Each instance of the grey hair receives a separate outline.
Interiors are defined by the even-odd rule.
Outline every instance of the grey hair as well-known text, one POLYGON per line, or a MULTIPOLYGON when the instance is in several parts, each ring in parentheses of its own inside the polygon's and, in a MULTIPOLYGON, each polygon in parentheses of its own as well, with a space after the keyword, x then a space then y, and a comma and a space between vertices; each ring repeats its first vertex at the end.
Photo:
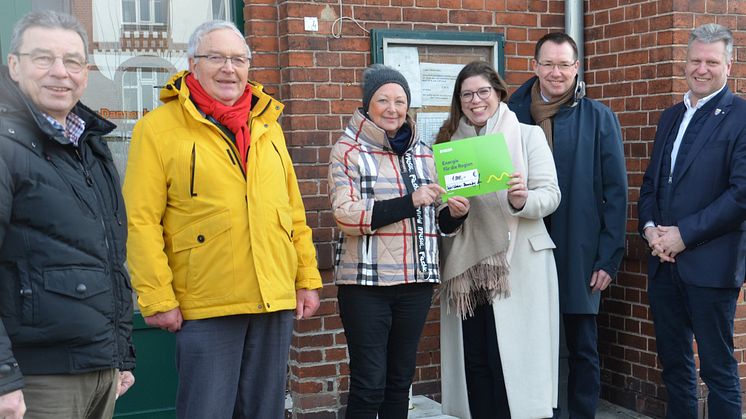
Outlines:
POLYGON ((71 15, 49 10, 31 12, 22 17, 15 25, 13 29, 10 41, 10 53, 15 55, 19 54, 23 35, 28 29, 35 27, 50 29, 61 29, 76 32, 82 39, 84 46, 84 55, 87 59, 88 51, 88 39, 87 32, 79 21, 71 15))
POLYGON ((725 58, 728 63, 732 62, 733 46, 733 36, 730 30, 721 25, 713 23, 704 24, 696 28, 690 33, 688 45, 691 48, 692 43, 696 41, 708 44, 722 41, 725 45, 725 58))
MULTIPOLYGON (((233 22, 222 20, 213 20, 202 23, 198 26, 191 35, 189 39, 187 51, 188 57, 193 58, 204 36, 214 31, 224 29, 231 30, 243 40, 245 41, 245 37, 238 29, 233 22)), ((247 56, 250 60, 252 56, 249 46, 245 43, 247 56)))

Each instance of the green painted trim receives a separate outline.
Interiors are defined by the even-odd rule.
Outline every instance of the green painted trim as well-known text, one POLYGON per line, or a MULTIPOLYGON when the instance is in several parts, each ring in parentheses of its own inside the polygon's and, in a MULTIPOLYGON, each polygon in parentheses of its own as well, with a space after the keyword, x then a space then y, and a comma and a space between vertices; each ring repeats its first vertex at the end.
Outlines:
MULTIPOLYGON (((433 41, 432 44, 437 45, 442 43, 438 41, 455 41, 466 46, 471 42, 493 42, 496 44, 497 68, 498 72, 504 77, 505 68, 504 47, 505 39, 503 34, 493 33, 461 32, 437 31, 416 31, 389 29, 371 29, 371 51, 373 63, 383 63, 384 59, 383 54, 383 43, 384 39, 408 39, 422 41, 433 41)), ((429 42, 422 42, 426 46, 429 42)))
POLYGON ((135 385, 117 401, 114 418, 161 419, 176 419, 175 403, 178 380, 175 364, 175 335, 146 325, 141 314, 137 311, 133 317, 133 340, 136 350, 136 367, 133 372, 136 379, 135 385))
POLYGON ((0 60, 3 64, 7 64, 7 56, 9 52, 9 44, 12 31, 15 24, 22 16, 31 11, 31 2, 27 0, 5 0, 0 15, 0 60))
POLYGON ((243 0, 233 0, 233 21, 239 29, 241 33, 245 35, 245 24, 243 10, 245 5, 243 0))
POLYGON ((176 419, 176 412, 175 408, 161 409, 145 410, 137 412, 120 414, 118 413, 113 416, 115 418, 126 418, 149 419, 176 419))

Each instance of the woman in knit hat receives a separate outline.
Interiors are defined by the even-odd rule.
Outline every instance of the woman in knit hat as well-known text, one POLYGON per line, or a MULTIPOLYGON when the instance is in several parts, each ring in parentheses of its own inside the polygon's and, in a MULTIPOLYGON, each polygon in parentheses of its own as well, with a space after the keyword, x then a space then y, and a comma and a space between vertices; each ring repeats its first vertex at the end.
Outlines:
POLYGON ((439 143, 482 135, 503 133, 515 171, 509 183, 510 189, 471 198, 470 214, 456 235, 444 238, 442 244, 441 335, 442 404, 444 413, 466 419, 526 419, 551 417, 557 402, 559 315, 557 275, 553 253, 554 244, 542 219, 554 212, 561 200, 552 153, 540 127, 521 124, 506 104, 507 86, 490 64, 479 61, 465 66, 456 78, 450 114, 436 138, 439 143))
POLYGON ((350 387, 346 418, 407 418, 409 389, 415 370, 417 346, 430 307, 434 284, 439 283, 438 234, 456 231, 468 213, 469 201, 464 198, 452 198, 442 205, 440 197, 445 191, 438 185, 431 149, 417 138, 414 121, 408 116, 410 92, 406 79, 396 70, 382 65, 372 65, 363 74, 363 106, 353 114, 343 134, 331 151, 328 181, 333 214, 341 233, 335 266, 335 282, 338 287, 338 303, 349 351, 350 387))

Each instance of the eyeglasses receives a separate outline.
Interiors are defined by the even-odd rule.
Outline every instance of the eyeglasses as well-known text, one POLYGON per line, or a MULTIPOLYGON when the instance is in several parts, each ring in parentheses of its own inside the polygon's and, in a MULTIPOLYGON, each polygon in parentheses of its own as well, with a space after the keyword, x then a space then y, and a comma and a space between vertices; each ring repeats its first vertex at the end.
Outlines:
POLYGON ((485 100, 490 97, 493 87, 489 86, 487 87, 482 87, 477 90, 473 91, 462 91, 460 94, 460 98, 462 102, 471 102, 473 99, 475 94, 479 99, 485 100))
POLYGON ((29 57, 33 65, 40 69, 48 69, 52 67, 57 59, 61 59, 63 65, 67 72, 72 73, 80 73, 86 66, 86 62, 84 58, 78 55, 54 55, 48 52, 33 52, 29 53, 20 53, 14 54, 20 57, 25 56, 29 57))
POLYGON ((224 66, 229 60, 234 67, 241 68, 247 67, 249 63, 249 58, 246 56, 225 56, 217 54, 208 54, 206 55, 195 55, 194 58, 205 58, 210 65, 217 66, 224 66))
POLYGON ((565 72, 571 70, 575 65, 577 61, 572 63, 561 63, 557 64, 553 63, 543 63, 539 62, 538 65, 542 70, 548 71, 552 71, 556 68, 561 72, 565 72))

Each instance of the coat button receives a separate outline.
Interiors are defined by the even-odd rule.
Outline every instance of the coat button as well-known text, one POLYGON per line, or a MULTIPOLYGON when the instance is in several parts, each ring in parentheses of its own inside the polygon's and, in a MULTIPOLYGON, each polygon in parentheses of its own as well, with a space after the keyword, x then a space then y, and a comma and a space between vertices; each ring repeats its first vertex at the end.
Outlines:
POLYGON ((84 294, 87 290, 87 286, 84 284, 78 284, 76 288, 76 292, 80 294, 84 294))
POLYGON ((276 106, 275 109, 278 110, 280 109, 280 106, 276 106))
POLYGON ((9 128, 8 131, 10 134, 15 134, 15 130, 11 128, 9 128))
POLYGON ((2 364, 4 365, 0 365, 0 377, 3 376, 9 375, 12 371, 13 367, 12 368, 11 364, 2 364))
POLYGON ((260 304, 257 306, 258 307, 256 308, 261 310, 262 308, 262 304, 260 304))
POLYGON ((24 288, 26 289, 22 289, 20 292, 23 297, 31 297, 33 293, 32 289, 28 288, 24 288))
POLYGON ((268 124, 264 124, 264 127, 267 128, 268 128, 268 124))
POLYGON ((200 243, 204 243, 205 239, 205 237, 201 234, 197 236, 197 241, 200 243))

